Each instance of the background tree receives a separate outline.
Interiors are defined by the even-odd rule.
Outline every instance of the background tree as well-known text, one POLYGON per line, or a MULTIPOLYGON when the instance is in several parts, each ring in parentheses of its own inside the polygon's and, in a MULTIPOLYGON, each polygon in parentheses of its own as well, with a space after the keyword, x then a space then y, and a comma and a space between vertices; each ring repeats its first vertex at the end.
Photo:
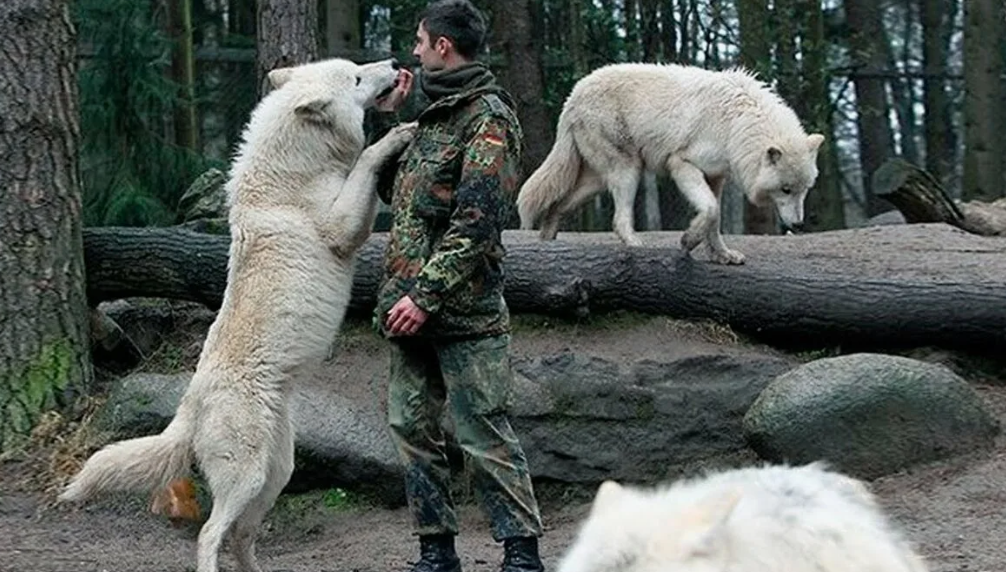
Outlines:
POLYGON ((893 137, 888 114, 889 109, 884 78, 879 75, 887 66, 884 41, 885 37, 881 16, 882 4, 874 0, 845 0, 844 5, 848 27, 851 31, 849 46, 855 78, 854 82, 857 107, 856 113, 863 195, 865 199, 867 218, 894 207, 876 198, 872 192, 871 176, 883 162, 892 155, 893 137))
POLYGON ((545 102, 544 75, 541 64, 543 60, 540 28, 535 24, 541 20, 537 14, 538 2, 531 0, 511 0, 503 10, 498 6, 492 13, 491 52, 498 60, 498 77, 500 82, 516 100, 517 111, 524 134, 523 172, 525 177, 541 164, 551 148, 554 138, 554 126, 545 102))
POLYGON ((6 0, 0 4, 0 118, 0 293, 0 450, 19 444, 43 410, 70 403, 73 397, 87 390, 93 377, 88 350, 88 312, 85 295, 78 160, 79 120, 77 86, 76 38, 70 19, 69 0, 6 0))
POLYGON ((257 74, 260 96, 268 92, 269 87, 267 75, 270 70, 309 62, 318 59, 318 7, 317 0, 258 0, 257 49, 257 74))
POLYGON ((969 199, 992 200, 1004 196, 1004 155, 1003 130, 1006 126, 1004 104, 1003 76, 1004 20, 1002 0, 966 0, 964 4, 965 26, 964 34, 965 114, 964 132, 965 142, 963 197, 969 199))
MULTIPOLYGON (((767 0, 737 0, 740 32, 740 63, 757 74, 762 81, 771 83, 775 74, 772 56, 771 31, 769 20, 771 13, 767 0)), ((751 234, 775 234, 777 223, 774 206, 759 207, 745 200, 743 204, 744 212, 744 232, 751 234)))

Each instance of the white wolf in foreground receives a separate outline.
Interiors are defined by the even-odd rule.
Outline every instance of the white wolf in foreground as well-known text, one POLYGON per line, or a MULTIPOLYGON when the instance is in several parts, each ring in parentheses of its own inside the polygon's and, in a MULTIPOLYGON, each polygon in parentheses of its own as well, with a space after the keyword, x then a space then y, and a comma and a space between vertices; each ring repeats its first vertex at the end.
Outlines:
POLYGON ((392 59, 361 66, 336 59, 271 71, 269 78, 275 89, 263 98, 251 116, 227 186, 231 240, 227 283, 222 305, 209 331, 194 375, 170 424, 161 434, 114 443, 95 453, 59 497, 63 501, 82 501, 106 491, 157 489, 188 473, 195 460, 213 493, 213 508, 198 537, 198 572, 216 572, 222 539, 230 532, 231 549, 242 572, 260 572, 253 550, 259 525, 293 471, 294 435, 287 404, 291 380, 322 361, 342 321, 350 297, 355 253, 368 237, 376 214, 376 174, 383 162, 403 148, 412 138, 413 126, 399 127, 365 150, 364 110, 397 83, 397 65, 392 59))
POLYGON ((633 228, 633 203, 642 173, 668 173, 684 196, 698 211, 682 239, 682 247, 689 253, 705 238, 714 262, 733 264, 743 263, 744 255, 726 247, 720 234, 720 195, 727 177, 733 177, 753 204, 764 206, 775 204, 783 224, 792 228, 802 224, 804 199, 817 177, 816 156, 824 137, 819 134, 806 135, 796 114, 774 93, 745 70, 711 71, 691 66, 629 63, 603 66, 578 81, 566 101, 558 122, 555 144, 541 165, 522 186, 517 201, 522 229, 532 229, 540 218, 542 239, 555 239, 562 215, 606 188, 613 194, 614 209, 613 228, 624 243, 631 246, 642 244, 633 228))
POLYGON ((863 483, 813 464, 801 467, 778 466, 740 469, 649 490, 624 487, 608 480, 600 486, 589 515, 570 549, 563 556, 557 572, 927 572, 926 564, 891 525, 863 483))

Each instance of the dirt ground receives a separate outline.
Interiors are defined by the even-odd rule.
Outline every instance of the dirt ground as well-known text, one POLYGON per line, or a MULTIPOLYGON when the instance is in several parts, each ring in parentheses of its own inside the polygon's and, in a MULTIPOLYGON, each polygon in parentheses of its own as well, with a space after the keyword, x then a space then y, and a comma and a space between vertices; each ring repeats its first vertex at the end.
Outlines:
MULTIPOLYGON (((48 496, 19 487, 30 468, 21 463, 0 464, 0 570, 15 572, 181 572, 193 570, 197 526, 172 527, 165 519, 146 512, 146 497, 117 497, 79 509, 50 508, 48 496)), ((1006 448, 1006 436, 1000 436, 994 450, 922 467, 873 481, 872 486, 890 512, 931 563, 933 572, 1000 572, 1006 569, 1006 448)), ((263 528, 258 545, 259 561, 268 572, 384 572, 408 570, 416 555, 416 542, 410 535, 410 520, 406 511, 375 508, 359 502, 329 502, 324 491, 300 495, 283 495, 263 528)), ((540 491, 546 532, 541 545, 546 567, 553 571, 562 552, 569 543, 590 502, 583 492, 544 487, 540 491)), ((459 508, 463 531, 458 541, 465 571, 484 572, 498 569, 501 551, 488 534, 487 524, 477 505, 468 502, 459 508)), ((612 338, 622 338, 620 344, 634 353, 660 352, 674 346, 673 340, 647 332, 627 338, 603 329, 597 334, 606 347, 612 338)), ((1006 426, 1006 386, 975 384, 1006 426)), ((225 554, 222 570, 233 570, 233 561, 225 554)), ((579 332, 579 340, 590 346, 589 333, 579 332)), ((534 344, 535 336, 525 336, 521 345, 534 344)), ((542 345, 556 343, 542 336, 542 345)))

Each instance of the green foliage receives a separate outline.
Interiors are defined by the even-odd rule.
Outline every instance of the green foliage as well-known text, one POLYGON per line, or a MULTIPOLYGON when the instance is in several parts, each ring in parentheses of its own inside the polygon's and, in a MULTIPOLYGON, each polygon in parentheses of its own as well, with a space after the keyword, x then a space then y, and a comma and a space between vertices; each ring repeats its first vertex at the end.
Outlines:
POLYGON ((75 18, 86 57, 82 59, 79 74, 81 122, 81 175, 84 198, 84 223, 89 226, 106 225, 140 226, 170 224, 174 219, 174 207, 189 182, 208 167, 207 160, 197 153, 174 144, 170 137, 170 121, 179 93, 178 86, 170 77, 171 41, 159 26, 151 3, 131 0, 81 0, 75 4, 75 18))

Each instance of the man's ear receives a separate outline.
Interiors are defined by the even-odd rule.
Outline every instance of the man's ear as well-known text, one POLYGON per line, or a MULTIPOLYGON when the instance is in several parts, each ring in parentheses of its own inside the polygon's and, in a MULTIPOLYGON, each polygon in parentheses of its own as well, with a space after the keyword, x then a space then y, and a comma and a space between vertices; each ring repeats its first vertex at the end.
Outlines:
POLYGON ((437 52, 443 57, 444 57, 454 49, 453 42, 448 38, 444 36, 440 36, 436 41, 434 46, 437 52))

